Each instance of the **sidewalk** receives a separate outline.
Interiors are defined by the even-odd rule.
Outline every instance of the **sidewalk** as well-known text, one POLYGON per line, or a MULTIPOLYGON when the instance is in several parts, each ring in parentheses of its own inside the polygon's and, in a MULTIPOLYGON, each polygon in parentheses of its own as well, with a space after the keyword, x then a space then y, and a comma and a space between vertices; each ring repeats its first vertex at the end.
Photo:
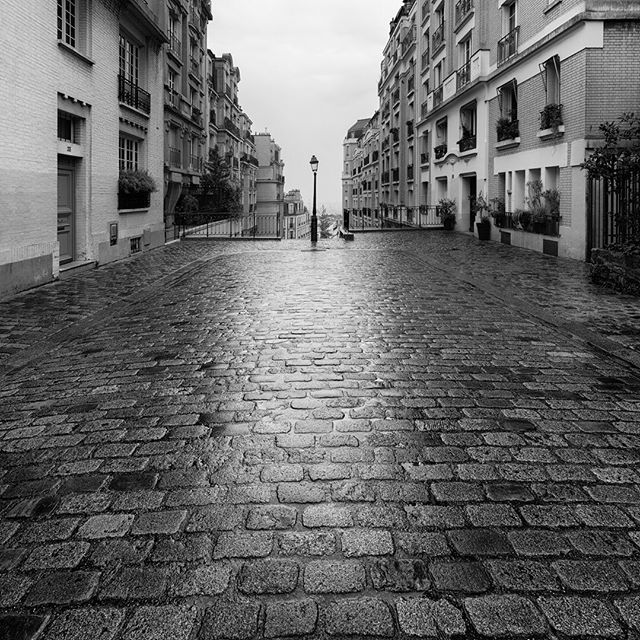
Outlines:
POLYGON ((35 290, 0 304, 0 638, 31 640, 186 640, 377 637, 384 638, 637 638, 640 631, 640 362, 640 301, 590 286, 583 265, 444 232, 358 234, 353 242, 327 241, 311 252, 307 243, 184 242, 35 290))

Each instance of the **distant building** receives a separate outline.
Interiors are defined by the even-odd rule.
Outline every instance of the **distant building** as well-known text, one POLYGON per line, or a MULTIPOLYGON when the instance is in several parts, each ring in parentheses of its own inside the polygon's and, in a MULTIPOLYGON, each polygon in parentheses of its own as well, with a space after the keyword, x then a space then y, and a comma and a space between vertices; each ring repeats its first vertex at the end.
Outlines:
POLYGON ((284 210, 284 190, 285 178, 283 174, 284 163, 281 157, 281 148, 272 138, 269 133, 256 133, 254 137, 258 162, 256 214, 256 235, 272 237, 282 237, 282 226, 284 210))
POLYGON ((298 239, 305 238, 310 236, 310 214, 302 199, 299 189, 295 189, 287 192, 284 196, 284 215, 283 232, 282 237, 289 239, 298 239))
POLYGON ((207 145, 206 78, 207 25, 212 18, 210 0, 163 0, 166 4, 166 31, 169 42, 164 52, 165 95, 164 106, 164 125, 162 129, 165 133, 164 209, 167 225, 172 225, 176 205, 182 195, 198 190, 207 145))
POLYGON ((467 0, 403 1, 391 24, 384 50, 379 85, 379 119, 364 126, 361 120, 351 128, 344 144, 343 203, 358 219, 368 221, 368 209, 374 209, 377 194, 382 216, 415 223, 416 215, 445 197, 456 201, 458 231, 475 234, 479 196, 488 202, 496 198, 504 202, 505 215, 493 221, 491 239, 549 254, 583 259, 598 240, 597 203, 591 203, 586 174, 579 166, 602 140, 599 124, 640 109, 640 0, 502 0, 490 3, 467 0), (559 213, 534 225, 527 213, 535 187, 559 196, 559 213), (378 189, 371 175, 372 153, 368 142, 379 136, 378 189))
POLYGON ((238 85, 240 81, 240 70, 234 66, 231 54, 226 53, 218 58, 209 50, 208 55, 209 72, 208 77, 209 121, 208 154, 215 152, 226 161, 231 171, 231 181, 241 191, 242 219, 240 226, 244 235, 250 235, 253 230, 257 191, 257 181, 258 162, 254 140, 251 130, 252 121, 243 111, 239 103, 238 92, 238 85))
POLYGON ((11 74, 5 64, 1 122, 0 167, 3 176, 0 194, 3 228, 0 238, 0 296, 9 295, 69 273, 74 267, 104 263, 164 244, 162 197, 163 185, 163 82, 162 45, 167 41, 165 5, 161 0, 95 0, 91 3, 66 0, 43 3, 39 0, 6 0, 3 9, 4 50, 9 52, 11 74), (119 170, 146 170, 155 182, 158 191, 130 196, 119 192, 119 170))

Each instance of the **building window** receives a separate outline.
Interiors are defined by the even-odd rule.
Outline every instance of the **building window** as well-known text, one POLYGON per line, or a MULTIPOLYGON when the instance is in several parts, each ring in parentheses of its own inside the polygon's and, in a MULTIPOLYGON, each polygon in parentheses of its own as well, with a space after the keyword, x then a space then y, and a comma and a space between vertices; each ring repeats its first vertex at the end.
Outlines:
POLYGON ((460 152, 467 151, 476 148, 477 136, 477 112, 475 100, 473 103, 463 106, 460 111, 461 138, 458 142, 460 152))
POLYGON ((517 53, 518 49, 518 45, 519 27, 517 23, 517 2, 515 0, 503 6, 503 32, 505 35, 499 40, 497 49, 498 59, 498 64, 502 64, 509 58, 517 53))
POLYGON ((76 119, 71 115, 65 112, 59 111, 58 114, 58 139, 66 142, 75 143, 78 141, 77 130, 78 128, 76 119))
POLYGON ((89 26, 87 8, 87 2, 90 0, 58 0, 57 5, 57 35, 58 41, 83 53, 86 53, 88 38, 88 30, 89 26))
POLYGON ((500 111, 500 117, 496 124, 498 137, 499 142, 505 140, 517 138, 519 134, 517 82, 514 80, 502 86, 498 90, 498 99, 500 111))
POLYGON ((434 155, 436 160, 443 158, 446 154, 448 149, 447 145, 448 135, 448 125, 447 118, 443 118, 436 123, 436 138, 435 142, 437 143, 434 147, 434 155))
POLYGON ((137 170, 139 167, 139 143, 137 140, 124 136, 120 136, 119 141, 119 166, 120 170, 137 170))
POLYGON ((543 66, 543 77, 546 93, 546 104, 559 104, 561 100, 560 99, 560 58, 556 55, 545 62, 543 66))
POLYGON ((180 20, 178 16, 173 13, 169 13, 168 29, 169 49, 179 55, 180 55, 181 51, 180 26, 180 20))
POLYGON ((134 86, 138 86, 139 76, 139 47, 134 43, 129 40, 124 35, 120 35, 119 56, 119 68, 120 74, 123 78, 134 86))
POLYGON ((57 34, 58 40, 62 41, 72 47, 76 48, 77 22, 77 11, 76 0, 58 0, 57 29, 57 34))

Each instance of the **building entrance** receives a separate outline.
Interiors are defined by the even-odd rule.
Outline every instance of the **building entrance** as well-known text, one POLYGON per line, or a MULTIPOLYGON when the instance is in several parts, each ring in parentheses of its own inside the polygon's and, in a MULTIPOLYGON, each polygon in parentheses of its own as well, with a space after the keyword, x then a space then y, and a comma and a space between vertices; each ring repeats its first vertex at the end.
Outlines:
POLYGON ((58 167, 58 186, 57 227, 57 236, 59 244, 60 264, 64 264, 73 260, 75 251, 75 235, 74 231, 75 221, 75 171, 71 168, 64 168, 58 167))

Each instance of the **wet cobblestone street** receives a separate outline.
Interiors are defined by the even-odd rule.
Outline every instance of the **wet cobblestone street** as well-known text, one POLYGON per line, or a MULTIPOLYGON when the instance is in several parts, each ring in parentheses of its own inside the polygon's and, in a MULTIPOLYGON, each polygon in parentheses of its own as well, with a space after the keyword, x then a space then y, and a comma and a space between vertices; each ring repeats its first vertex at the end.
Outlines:
POLYGON ((285 638, 640 638, 640 301, 592 286, 583 265, 443 232, 357 235, 354 243, 326 242, 324 251, 309 251, 306 243, 183 242, 0 302, 0 639, 191 640, 285 638))

